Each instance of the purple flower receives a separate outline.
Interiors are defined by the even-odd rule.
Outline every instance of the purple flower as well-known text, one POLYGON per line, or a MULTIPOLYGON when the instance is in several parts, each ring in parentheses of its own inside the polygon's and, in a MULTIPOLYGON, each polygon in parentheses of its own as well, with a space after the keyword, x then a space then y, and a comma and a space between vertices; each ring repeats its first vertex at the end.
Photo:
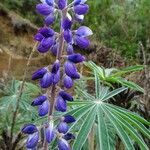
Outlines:
POLYGON ((67 43, 71 43, 72 41, 73 36, 71 30, 65 30, 64 33, 64 38, 67 43))
POLYGON ((62 10, 67 6, 67 4, 68 0, 58 0, 57 5, 58 3, 58 8, 62 10))
POLYGON ((87 4, 78 4, 80 5, 75 5, 74 8, 74 12, 79 15, 83 15, 87 13, 88 13, 89 7, 87 4))
POLYGON ((64 135, 63 138, 68 141, 68 140, 75 139, 75 137, 72 133, 68 133, 64 135))
POLYGON ((61 133, 65 134, 69 129, 68 125, 66 124, 68 123, 62 122, 61 121, 57 127, 59 133, 61 133))
POLYGON ((52 121, 51 121, 49 125, 47 126, 49 127, 45 127, 45 131, 46 141, 49 143, 51 143, 54 138, 55 134, 54 133, 54 125, 52 121))
POLYGON ((48 98, 44 95, 42 95, 34 99, 31 105, 34 106, 42 105, 44 101, 45 102, 47 99, 48 98))
POLYGON ((60 70, 55 74, 53 74, 53 83, 54 85, 58 83, 60 80, 60 70))
POLYGON ((53 77, 51 73, 49 72, 47 72, 40 81, 40 84, 42 88, 46 88, 50 87, 53 82, 53 77))
POLYGON ((44 38, 44 36, 40 33, 38 33, 34 36, 34 40, 41 42, 44 38))
POLYGON ((81 15, 75 14, 75 20, 79 22, 82 22, 84 19, 84 15, 81 15))
POLYGON ((28 136, 28 138, 26 142, 26 147, 31 149, 36 147, 38 143, 39 137, 39 133, 37 132, 34 133, 28 136))
POLYGON ((63 29, 66 30, 71 29, 72 23, 71 19, 70 19, 67 17, 63 19, 62 24, 63 29))
POLYGON ((36 7, 37 12, 44 16, 49 15, 49 14, 54 12, 54 7, 47 5, 49 4, 44 4, 40 3, 42 4, 38 4, 36 7))
POLYGON ((56 60, 52 67, 51 73, 52 73, 56 74, 58 71, 60 67, 60 63, 59 60, 56 60))
POLYGON ((39 106, 38 110, 39 116, 44 116, 48 114, 49 108, 50 105, 48 100, 46 100, 43 104, 39 106))
POLYGON ((50 48, 54 43, 54 38, 52 37, 47 37, 49 38, 44 38, 41 42, 42 47, 44 47, 46 49, 50 49, 50 48))
POLYGON ((70 150, 70 147, 68 143, 65 139, 61 138, 63 139, 59 139, 58 144, 58 146, 59 150, 70 150))
POLYGON ((45 67, 43 68, 37 70, 37 71, 32 74, 32 80, 34 80, 39 79, 43 77, 47 71, 47 68, 45 67))
POLYGON ((50 52, 51 50, 52 54, 56 56, 57 55, 58 47, 59 47, 58 43, 56 43, 51 47, 50 52))
POLYGON ((88 0, 74 0, 74 5, 83 4, 88 0))
POLYGON ((60 96, 59 95, 56 99, 55 109, 58 111, 65 112, 67 109, 67 105, 65 100, 60 96))
POLYGON ((73 85, 73 81, 70 77, 66 75, 64 78, 63 83, 64 87, 66 87, 68 89, 72 87, 73 85))
POLYGON ((67 47, 67 54, 69 55, 74 53, 73 47, 72 44, 68 44, 67 47))
POLYGON ((51 6, 55 5, 54 4, 54 0, 41 0, 42 3, 45 3, 51 6))
POLYGON ((22 132, 26 134, 33 134, 33 133, 38 131, 36 126, 32 124, 26 124, 28 125, 24 125, 23 129, 22 127, 22 132))
POLYGON ((79 63, 84 61, 85 60, 85 56, 84 58, 81 54, 77 53, 78 54, 73 54, 68 56, 68 60, 74 63, 79 63))
POLYGON ((77 45, 81 48, 85 49, 89 47, 90 43, 88 39, 84 37, 76 36, 75 41, 76 45, 77 45))
POLYGON ((63 121, 67 123, 72 123, 76 121, 74 117, 70 115, 65 115, 63 118, 65 119, 63 121))
POLYGON ((54 30, 48 27, 43 27, 41 28, 40 28, 38 32, 42 34, 45 38, 51 37, 55 34, 54 30))
POLYGON ((73 101, 73 97, 68 93, 64 91, 60 91, 59 94, 63 99, 69 101, 73 101))
POLYGON ((48 26, 54 23, 55 19, 55 18, 54 14, 49 14, 45 19, 45 24, 48 26))
POLYGON ((76 79, 80 78, 79 74, 78 74, 76 66, 71 62, 67 61, 67 63, 66 61, 64 65, 65 69, 65 73, 70 77, 76 79))
POLYGON ((86 37, 92 35, 93 33, 90 28, 89 28, 85 26, 81 26, 81 28, 80 26, 76 32, 76 35, 83 37, 86 37))

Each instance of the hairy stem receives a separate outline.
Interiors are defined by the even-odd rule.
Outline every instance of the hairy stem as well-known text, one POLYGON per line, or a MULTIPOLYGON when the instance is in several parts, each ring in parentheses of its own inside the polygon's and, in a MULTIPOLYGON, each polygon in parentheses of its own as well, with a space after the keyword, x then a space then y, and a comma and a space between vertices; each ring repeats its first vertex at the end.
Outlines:
POLYGON ((13 138, 13 134, 14 128, 16 121, 18 111, 21 97, 23 93, 23 88, 24 90, 26 76, 28 71, 29 67, 33 54, 35 51, 36 47, 38 43, 36 42, 31 52, 26 65, 23 77, 22 82, 20 86, 20 88, 17 95, 17 100, 15 101, 17 101, 15 110, 12 117, 12 121, 10 135, 10 142, 12 143, 13 138))

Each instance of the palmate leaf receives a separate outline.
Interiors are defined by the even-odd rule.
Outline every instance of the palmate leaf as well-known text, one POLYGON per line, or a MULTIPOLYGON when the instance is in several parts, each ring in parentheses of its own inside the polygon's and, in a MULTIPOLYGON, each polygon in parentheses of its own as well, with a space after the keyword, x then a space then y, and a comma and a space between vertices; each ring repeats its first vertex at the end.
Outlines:
POLYGON ((128 89, 124 87, 111 91, 106 87, 101 86, 100 81, 100 79, 95 76, 95 93, 97 93, 93 96, 88 93, 86 96, 87 91, 83 93, 83 97, 86 99, 81 101, 79 99, 74 101, 70 106, 74 108, 70 113, 76 118, 76 122, 70 126, 70 130, 68 131, 77 131, 76 128, 78 128, 78 130, 76 138, 73 144, 73 148, 71 149, 77 150, 81 150, 83 145, 84 145, 90 132, 92 127, 97 127, 97 133, 95 134, 98 138, 95 140, 99 142, 96 143, 97 150, 104 150, 102 149, 114 150, 115 148, 115 138, 117 134, 120 138, 124 145, 127 150, 134 150, 134 144, 135 142, 140 146, 142 150, 148 150, 146 145, 140 134, 142 133, 144 135, 148 138, 150 138, 150 133, 146 127, 145 126, 145 125, 149 126, 150 124, 150 123, 143 118, 138 115, 123 108, 110 104, 107 103, 107 99, 108 100, 123 91, 128 89), (113 131, 113 138, 110 138, 110 135, 113 131), (111 128, 108 126, 111 125, 111 128))

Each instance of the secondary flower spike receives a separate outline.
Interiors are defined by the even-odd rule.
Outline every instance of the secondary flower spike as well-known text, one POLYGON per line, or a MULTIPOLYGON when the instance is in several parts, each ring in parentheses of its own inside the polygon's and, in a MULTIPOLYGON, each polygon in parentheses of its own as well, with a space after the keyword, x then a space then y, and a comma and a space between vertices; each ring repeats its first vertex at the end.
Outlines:
POLYGON ((79 79, 80 75, 77 64, 85 61, 85 57, 79 53, 75 52, 74 47, 76 44, 79 48, 86 49, 90 44, 88 37, 93 34, 90 28, 83 26, 73 29, 76 27, 75 23, 78 23, 83 22, 85 14, 89 11, 89 7, 86 3, 87 0, 73 0, 70 2, 72 0, 40 0, 41 2, 36 5, 36 12, 42 15, 44 22, 42 27, 38 31, 34 38, 37 43, 37 52, 46 55, 52 54, 54 56, 47 60, 51 63, 39 69, 32 74, 32 80, 39 80, 39 85, 43 92, 30 103, 36 109, 39 116, 43 122, 38 127, 33 124, 27 124, 22 128, 22 132, 28 136, 26 142, 26 148, 34 150, 38 148, 48 150, 51 145, 55 139, 57 145, 56 149, 61 150, 72 150, 69 144, 69 140, 75 139, 74 134, 69 132, 69 124, 73 123, 77 120, 75 118, 67 113, 66 115, 68 100, 70 104, 74 100, 68 89, 72 88, 74 84, 75 80, 79 79), (59 25, 56 31, 53 30, 52 26, 57 20, 59 25), (58 118, 57 113, 59 116, 58 118))

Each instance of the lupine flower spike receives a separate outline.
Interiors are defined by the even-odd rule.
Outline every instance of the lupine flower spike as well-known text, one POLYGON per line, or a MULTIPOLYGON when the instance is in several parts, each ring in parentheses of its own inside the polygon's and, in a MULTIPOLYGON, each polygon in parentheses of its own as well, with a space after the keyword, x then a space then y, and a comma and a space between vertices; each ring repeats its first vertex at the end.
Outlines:
POLYGON ((41 149, 41 142, 40 140, 44 141, 42 147, 48 147, 52 141, 57 140, 57 145, 59 150, 71 150, 71 146, 70 146, 68 141, 76 138, 71 132, 70 134, 69 125, 76 121, 74 117, 70 115, 61 116, 59 122, 57 117, 55 118, 54 111, 67 112, 67 102, 70 101, 70 102, 74 100, 73 97, 67 90, 73 87, 75 80, 81 78, 76 65, 85 61, 85 57, 80 54, 75 52, 73 47, 76 45, 82 49, 86 49, 90 44, 88 37, 93 34, 91 30, 85 26, 81 26, 77 29, 73 29, 73 24, 77 22, 83 22, 84 18, 84 15, 88 13, 89 7, 86 3, 87 0, 73 0, 69 5, 67 0, 41 0, 41 3, 36 5, 36 11, 44 17, 44 25, 39 29, 37 33, 34 37, 34 40, 38 42, 37 51, 40 53, 51 53, 56 58, 53 64, 41 68, 36 71, 32 74, 32 80, 39 80, 39 84, 46 92, 40 95, 31 102, 32 106, 37 108, 37 110, 39 117, 44 117, 45 121, 41 126, 37 127, 33 124, 27 124, 22 128, 22 132, 27 135, 26 146, 27 149, 41 149), (60 27, 60 32, 55 31, 50 27, 57 21, 59 21, 60 27), (58 124, 54 124, 55 119, 57 119, 58 124), (60 18, 60 21, 57 19, 60 18), (61 63, 64 62, 64 64, 61 63))

